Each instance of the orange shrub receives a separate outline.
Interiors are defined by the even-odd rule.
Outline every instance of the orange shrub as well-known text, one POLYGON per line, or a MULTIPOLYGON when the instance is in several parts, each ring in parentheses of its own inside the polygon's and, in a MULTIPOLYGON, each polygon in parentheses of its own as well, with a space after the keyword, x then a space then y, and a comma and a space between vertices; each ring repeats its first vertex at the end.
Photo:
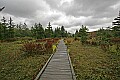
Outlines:
POLYGON ((30 55, 33 54, 44 54, 45 50, 45 48, 43 44, 39 44, 32 42, 27 42, 25 43, 24 43, 21 50, 30 55))

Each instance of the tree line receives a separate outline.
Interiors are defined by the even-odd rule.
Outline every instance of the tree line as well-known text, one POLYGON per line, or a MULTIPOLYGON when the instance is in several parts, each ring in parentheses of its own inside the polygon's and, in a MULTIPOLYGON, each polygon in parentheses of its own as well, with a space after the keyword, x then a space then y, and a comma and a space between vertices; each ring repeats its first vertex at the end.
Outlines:
POLYGON ((41 23, 35 23, 30 29, 29 26, 25 23, 21 24, 23 23, 17 24, 15 26, 15 24, 10 16, 9 20, 7 20, 4 16, 1 20, 0 25, 0 40, 4 40, 17 37, 32 37, 38 39, 49 38, 53 38, 58 37, 56 38, 62 37, 66 37, 70 36, 70 33, 65 30, 64 26, 58 27, 54 29, 56 30, 53 30, 51 25, 49 21, 49 23, 48 27, 44 29, 44 28, 41 23))
MULTIPOLYGON (((105 28, 107 29, 102 28, 98 29, 100 30, 94 31, 96 35, 94 38, 94 41, 99 41, 100 44, 105 44, 109 43, 111 39, 115 39, 118 38, 116 39, 120 38, 120 26, 114 26, 110 27, 105 28)), ((74 35, 75 39, 76 37, 80 37, 82 43, 84 43, 88 40, 90 40, 90 35, 89 37, 90 33, 89 31, 88 33, 88 28, 87 27, 82 25, 82 26, 78 31, 77 29, 74 35)))
MULTIPOLYGON (((32 37, 38 39, 49 38, 53 38, 58 37, 56 38, 63 37, 68 37, 72 35, 70 34, 70 33, 65 30, 64 26, 58 27, 53 30, 51 25, 49 21, 49 23, 47 27, 47 28, 44 29, 44 28, 41 23, 35 23, 30 29, 29 27, 26 23, 15 24, 11 17, 10 17, 8 21, 4 16, 1 20, 0 25, 0 40, 7 40, 5 39, 20 37, 20 38, 23 37, 32 37)), ((98 40, 102 40, 100 41, 105 43, 109 41, 111 37, 113 38, 120 37, 120 26, 112 26, 114 27, 109 28, 111 27, 108 27, 105 29, 102 28, 97 31, 96 30, 97 38, 98 40)), ((85 43, 88 38, 89 34, 88 33, 88 29, 87 27, 82 25, 82 27, 78 30, 76 30, 75 34, 74 34, 71 36, 76 37, 80 37, 82 43, 85 43)))

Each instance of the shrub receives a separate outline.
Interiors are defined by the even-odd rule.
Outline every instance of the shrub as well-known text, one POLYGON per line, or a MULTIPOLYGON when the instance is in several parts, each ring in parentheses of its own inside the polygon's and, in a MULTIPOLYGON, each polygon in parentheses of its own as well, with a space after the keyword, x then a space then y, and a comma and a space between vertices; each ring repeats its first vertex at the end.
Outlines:
POLYGON ((74 39, 75 41, 79 41, 80 39, 76 37, 74 39))
POLYGON ((26 53, 30 55, 33 54, 46 54, 44 53, 49 54, 50 54, 56 51, 56 43, 57 43, 59 39, 38 39, 34 42, 28 42, 28 41, 24 43, 22 49, 21 50, 26 53), (44 44, 39 44, 42 43, 44 44))
POLYGON ((13 42, 19 40, 16 38, 9 38, 4 40, 7 42, 13 42))
POLYGON ((55 46, 57 45, 53 45, 52 48, 53 52, 55 52, 57 47, 55 46))
POLYGON ((45 50, 46 50, 43 44, 40 44, 32 42, 28 42, 24 43, 21 50, 26 53, 30 55, 35 54, 44 54, 45 50))
POLYGON ((44 44, 45 46, 47 54, 48 53, 52 53, 53 52, 52 48, 53 42, 52 41, 48 41, 44 44))

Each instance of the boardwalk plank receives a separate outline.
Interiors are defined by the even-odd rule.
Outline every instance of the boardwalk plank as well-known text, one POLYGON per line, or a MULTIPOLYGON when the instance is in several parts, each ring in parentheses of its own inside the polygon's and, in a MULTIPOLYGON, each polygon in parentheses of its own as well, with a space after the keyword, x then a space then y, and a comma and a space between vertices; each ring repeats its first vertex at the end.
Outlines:
POLYGON ((58 45, 58 48, 56 52, 53 56, 49 63, 45 69, 42 75, 41 75, 39 80, 73 80, 71 68, 69 58, 67 52, 67 48, 62 39, 58 45))

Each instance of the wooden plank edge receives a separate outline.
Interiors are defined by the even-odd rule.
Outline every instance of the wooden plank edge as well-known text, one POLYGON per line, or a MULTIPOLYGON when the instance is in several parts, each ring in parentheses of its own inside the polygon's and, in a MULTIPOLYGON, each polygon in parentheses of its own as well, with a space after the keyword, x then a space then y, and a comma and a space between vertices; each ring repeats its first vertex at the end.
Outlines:
POLYGON ((48 59, 46 63, 40 71, 34 80, 38 80, 41 76, 48 64, 52 58, 54 54, 51 54, 50 58, 48 59))
POLYGON ((72 75, 73 80, 76 80, 75 72, 74 71, 72 63, 70 57, 69 52, 67 52, 70 65, 71 69, 72 75))

